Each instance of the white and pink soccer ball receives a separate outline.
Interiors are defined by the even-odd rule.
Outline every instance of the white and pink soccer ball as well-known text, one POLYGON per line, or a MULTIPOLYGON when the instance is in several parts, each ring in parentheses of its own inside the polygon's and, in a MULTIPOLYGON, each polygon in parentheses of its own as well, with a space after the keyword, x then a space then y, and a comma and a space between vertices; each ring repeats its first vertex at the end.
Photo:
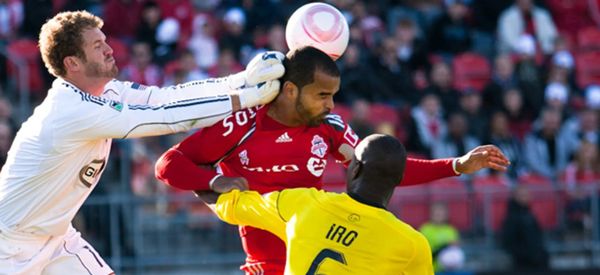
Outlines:
POLYGON ((331 5, 324 3, 311 3, 303 6, 298 9, 292 14, 287 23, 285 34, 288 48, 292 51, 305 46, 312 46, 328 54, 333 60, 337 60, 344 52, 349 42, 349 29, 347 21, 340 11, 331 5))

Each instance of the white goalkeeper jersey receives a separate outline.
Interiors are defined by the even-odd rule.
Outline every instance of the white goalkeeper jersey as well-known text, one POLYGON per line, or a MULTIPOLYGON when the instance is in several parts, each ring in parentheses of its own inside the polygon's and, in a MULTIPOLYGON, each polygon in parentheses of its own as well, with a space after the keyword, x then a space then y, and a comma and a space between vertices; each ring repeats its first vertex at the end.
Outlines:
POLYGON ((35 109, 33 114, 21 127, 9 151, 7 160, 0 173, 0 230, 23 235, 44 236, 65 234, 71 221, 100 178, 109 156, 112 138, 129 138, 167 134, 211 125, 231 114, 232 105, 228 86, 218 80, 196 81, 166 88, 148 87, 131 82, 111 81, 106 87, 102 96, 96 97, 84 92, 62 79, 56 79, 43 102, 35 109))

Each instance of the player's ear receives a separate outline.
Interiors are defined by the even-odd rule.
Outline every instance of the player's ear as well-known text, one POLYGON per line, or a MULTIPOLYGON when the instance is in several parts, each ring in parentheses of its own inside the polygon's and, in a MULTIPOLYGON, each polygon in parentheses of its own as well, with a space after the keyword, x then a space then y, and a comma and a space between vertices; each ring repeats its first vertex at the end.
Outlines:
POLYGON ((362 162, 358 161, 357 160, 355 164, 352 168, 351 175, 351 180, 357 179, 359 176, 362 170, 363 165, 362 162))
POLYGON ((79 59, 75 56, 68 56, 63 59, 63 64, 65 67, 66 71, 79 71, 80 69, 80 64, 79 59))
POLYGON ((297 85, 290 81, 285 81, 283 84, 281 91, 281 94, 285 94, 286 96, 291 97, 297 96, 299 90, 297 85))

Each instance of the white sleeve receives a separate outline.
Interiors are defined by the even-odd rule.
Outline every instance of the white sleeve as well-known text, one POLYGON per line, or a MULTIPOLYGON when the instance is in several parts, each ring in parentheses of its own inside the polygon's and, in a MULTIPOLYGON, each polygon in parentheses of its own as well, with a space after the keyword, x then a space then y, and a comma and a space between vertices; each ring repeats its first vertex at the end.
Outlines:
POLYGON ((164 87, 150 86, 143 85, 133 82, 114 80, 110 81, 105 87, 104 92, 105 96, 111 98, 118 97, 123 103, 130 104, 159 105, 182 100, 201 97, 223 95, 227 95, 233 90, 230 86, 229 77, 213 78, 202 80, 192 81, 177 85, 164 87))
POLYGON ((131 138, 169 134, 210 126, 230 115, 233 110, 230 95, 213 96, 193 98, 160 105, 134 105, 83 94, 82 98, 69 107, 74 112, 65 119, 69 123, 63 126, 66 132, 71 128, 70 134, 73 138, 87 140, 101 138, 131 138))

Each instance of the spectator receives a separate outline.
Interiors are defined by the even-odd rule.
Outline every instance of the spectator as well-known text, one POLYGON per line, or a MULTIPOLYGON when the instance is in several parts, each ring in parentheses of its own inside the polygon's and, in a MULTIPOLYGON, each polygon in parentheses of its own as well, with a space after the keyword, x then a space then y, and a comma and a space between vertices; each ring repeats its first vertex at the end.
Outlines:
POLYGON ((591 228, 590 189, 585 187, 590 187, 598 182, 600 178, 600 162, 597 144, 583 141, 575 154, 574 160, 570 162, 564 172, 564 181, 567 193, 565 211, 566 217, 567 233, 569 237, 581 237, 582 234, 588 232, 591 228))
MULTIPOLYGON (((506 172, 509 177, 514 180, 521 174, 524 168, 523 166, 521 145, 516 136, 511 133, 509 127, 508 116, 503 111, 497 111, 492 114, 490 121, 489 128, 487 132, 487 136, 484 140, 484 144, 493 144, 501 149, 509 160, 511 164, 506 172)), ((494 173, 496 172, 492 171, 490 172, 494 173)))
POLYGON ((194 14, 194 8, 192 5, 191 0, 159 0, 157 2, 160 8, 161 12, 161 19, 173 18, 177 21, 180 28, 180 32, 181 36, 185 39, 189 37, 191 32, 192 23, 194 14))
POLYGON ((15 39, 23 21, 24 12, 23 8, 23 4, 21 0, 0 0, 0 48, 5 46, 6 42, 15 39))
POLYGON ((189 50, 193 53, 196 63, 200 68, 205 69, 215 65, 218 59, 219 52, 218 49, 218 42, 215 37, 215 23, 209 15, 201 13, 196 15, 193 21, 192 34, 187 46, 189 50))
POLYGON ((143 4, 140 0, 108 0, 103 5, 103 18, 105 22, 103 29, 107 36, 112 36, 126 41, 130 41, 134 39, 140 22, 143 4))
POLYGON ((352 21, 357 23, 356 24, 362 33, 362 36, 367 46, 372 48, 379 44, 385 34, 385 28, 384 23, 380 17, 375 15, 377 14, 373 10, 377 8, 373 3, 368 1, 355 1, 351 8, 352 15, 352 21))
POLYGON ((515 70, 513 61, 509 55, 503 54, 505 55, 498 55, 494 60, 494 66, 492 76, 489 83, 486 86, 483 91, 484 107, 489 110, 497 106, 502 100, 504 91, 517 86, 517 83, 515 75, 515 70))
POLYGON ((401 19, 398 23, 395 29, 393 38, 395 39, 396 45, 396 57, 400 60, 402 67, 413 73, 419 70, 429 71, 430 67, 427 57, 427 49, 424 41, 423 41, 417 37, 418 30, 416 25, 412 20, 406 19, 401 19))
POLYGON ((559 110, 549 108, 545 108, 541 113, 538 121, 539 125, 526 136, 524 144, 524 155, 527 166, 532 173, 545 177, 550 180, 556 180, 559 172, 566 168, 571 152, 569 152, 569 142, 566 135, 561 132, 561 114, 559 110))
POLYGON ((454 112, 449 115, 448 122, 448 126, 447 134, 433 142, 432 147, 432 158, 445 158, 450 157, 456 154, 464 154, 468 152, 472 149, 480 145, 481 143, 479 139, 469 134, 468 129, 467 119, 464 113, 458 112, 454 112))
POLYGON ((536 114, 540 111, 544 104, 544 93, 543 82, 541 74, 541 70, 536 61, 536 52, 535 43, 533 37, 529 35, 524 35, 520 37, 518 45, 518 53, 515 74, 519 88, 527 93, 523 94, 526 107, 536 114))
POLYGON ((517 185, 513 191, 512 195, 508 202, 507 209, 507 214, 503 222, 501 234, 502 247, 509 253, 512 258, 514 271, 544 271, 548 266, 548 254, 544 244, 543 233, 539 223, 530 208, 530 195, 526 185, 517 185))
POLYGON ((166 75, 165 84, 168 86, 178 84, 195 80, 202 80, 208 78, 208 75, 200 69, 197 65, 196 60, 192 52, 186 49, 180 52, 177 60, 172 63, 176 68, 171 75, 166 75), (180 80, 175 80, 177 78, 180 80), (177 77, 175 77, 176 73, 177 77))
POLYGON ((38 37, 41 26, 45 23, 48 18, 52 17, 53 13, 53 1, 49 0, 23 0, 23 20, 21 25, 20 36, 25 37, 32 39, 36 39, 38 37))
POLYGON ((228 48, 233 54, 234 60, 240 61, 241 59, 242 48, 245 46, 250 45, 250 39, 244 31, 245 28, 246 18, 245 14, 243 10, 239 8, 230 8, 225 14, 223 20, 223 30, 224 32, 219 40, 219 49, 228 48))
POLYGON ((176 52, 180 39, 184 39, 181 35, 181 25, 176 19, 172 18, 166 18, 160 22, 156 30, 156 41, 158 44, 154 54, 156 58, 155 60, 158 64, 163 65, 175 58, 176 52))
MULTIPOLYGON (((566 50, 562 50, 555 53, 552 57, 549 67, 548 73, 547 82, 553 82, 560 83, 566 86, 570 91, 575 92, 577 91, 577 86, 575 80, 573 66, 574 68, 574 59, 570 52, 566 50)), ((571 94, 576 96, 576 93, 571 94)))
POLYGON ((210 77, 220 77, 232 74, 239 72, 243 70, 243 66, 239 63, 235 57, 235 54, 232 49, 228 48, 220 50, 219 58, 217 63, 207 71, 210 77))
POLYGON ((545 100, 545 106, 555 109, 561 112, 563 120, 567 120, 570 116, 570 112, 568 104, 570 95, 570 92, 567 86, 562 83, 556 82, 551 82, 546 87, 544 96, 545 100))
POLYGON ((397 55, 397 49, 396 40, 390 37, 383 38, 383 40, 379 48, 379 54, 374 65, 376 74, 383 85, 382 89, 375 90, 371 89, 371 93, 376 93, 375 101, 398 105, 403 105, 415 100, 415 94, 412 79, 412 75, 408 68, 403 67, 397 55))
POLYGON ((5 121, 0 121, 0 167, 4 166, 4 165, 6 161, 8 152, 12 143, 14 137, 13 134, 13 130, 12 130, 10 125, 5 121))
POLYGON ((600 166, 599 149, 598 144, 593 143, 583 140, 580 144, 575 153, 574 159, 567 166, 564 171, 564 182, 569 190, 574 190, 576 186, 583 184, 595 184, 599 178, 600 180, 600 166))
POLYGON ((159 44, 156 38, 157 30, 161 20, 161 11, 155 1, 149 0, 143 4, 141 15, 141 21, 136 32, 136 40, 139 42, 144 42, 150 45, 152 52, 153 56, 156 56, 156 52, 159 44))
POLYGON ((472 5, 473 11, 474 20, 475 22, 474 27, 483 32, 491 34, 495 34, 497 30, 498 19, 499 19, 501 13, 512 4, 514 3, 514 0, 474 0, 472 5))
POLYGON ((573 152, 577 151, 582 142, 588 142, 596 145, 600 145, 600 129, 598 125, 599 121, 598 118, 598 114, 594 109, 586 108, 577 113, 577 115, 565 121, 565 133, 569 142, 569 150, 573 152))
POLYGON ((587 107, 596 111, 600 110, 600 86, 596 85, 590 85, 585 91, 585 103, 587 107))
POLYGON ((288 50, 285 38, 285 29, 284 25, 280 24, 274 24, 269 28, 268 33, 268 42, 267 47, 269 50, 273 50, 283 52, 288 52, 288 50))
POLYGON ((131 62, 123 69, 120 78, 125 79, 145 85, 154 85, 159 86, 163 83, 162 75, 162 71, 160 67, 152 62, 152 56, 150 46, 144 42, 137 42, 131 46, 131 62))
POLYGON ((553 46, 554 41, 557 37, 557 31, 553 21, 550 15, 547 11, 535 6, 532 0, 515 0, 515 4, 507 9, 501 14, 498 25, 498 44, 500 53, 518 52, 520 37, 525 34, 535 38, 536 48, 540 48, 544 54, 550 54, 554 51, 553 46))
POLYGON ((378 80, 371 67, 365 66, 361 56, 360 47, 354 43, 350 43, 341 59, 341 78, 340 92, 336 94, 336 100, 350 105, 356 100, 366 100, 370 102, 378 101, 379 97, 378 92, 382 89, 388 89, 378 80))
POLYGON ((7 98, 0 96, 0 122, 7 123, 11 129, 13 133, 17 131, 19 127, 16 122, 14 118, 13 109, 11 103, 7 98))
MULTIPOLYGON (((357 135, 361 138, 364 138, 369 135, 374 133, 374 130, 369 120, 370 105, 367 101, 358 99, 354 101, 352 105, 352 118, 349 123, 349 124, 357 135)), ((396 134, 392 134, 393 137, 396 134)))
POLYGON ((448 210, 446 204, 439 202, 432 204, 430 211, 430 220, 421 226, 419 230, 429 242, 432 252, 434 264, 434 268, 436 272, 445 271, 443 267, 440 264, 438 256, 446 249, 455 248, 459 248, 460 237, 457 229, 448 222, 448 210))
POLYGON ((427 94, 422 97, 419 105, 411 110, 411 122, 409 125, 407 147, 410 152, 422 154, 430 158, 431 154, 432 146, 441 138, 446 135, 447 129, 446 123, 443 118, 443 113, 440 104, 440 100, 438 96, 434 94, 427 94))
POLYGON ((509 123, 509 127, 511 134, 518 138, 519 142, 520 141, 524 140, 525 135, 530 131, 532 122, 533 112, 525 107, 522 94, 520 89, 515 88, 505 90, 507 91, 503 92, 502 103, 500 109, 506 113, 508 118, 509 123))
POLYGON ((447 63, 443 62, 434 63, 432 69, 430 73, 430 85, 425 89, 425 93, 432 93, 437 95, 441 101, 444 113, 449 113, 459 109, 459 103, 458 99, 460 94, 457 90, 452 87, 453 80, 451 68, 447 63))
POLYGON ((432 51, 446 55, 455 55, 470 50, 472 46, 472 29, 467 19, 469 8, 467 5, 465 0, 444 0, 447 8, 445 13, 433 23, 430 33, 429 42, 432 51))
POLYGON ((468 89, 460 94, 459 105, 460 103, 460 112, 462 112, 468 122, 467 127, 468 134, 480 140, 484 137, 484 132, 488 127, 489 113, 482 108, 482 95, 480 92, 470 89, 468 89))

